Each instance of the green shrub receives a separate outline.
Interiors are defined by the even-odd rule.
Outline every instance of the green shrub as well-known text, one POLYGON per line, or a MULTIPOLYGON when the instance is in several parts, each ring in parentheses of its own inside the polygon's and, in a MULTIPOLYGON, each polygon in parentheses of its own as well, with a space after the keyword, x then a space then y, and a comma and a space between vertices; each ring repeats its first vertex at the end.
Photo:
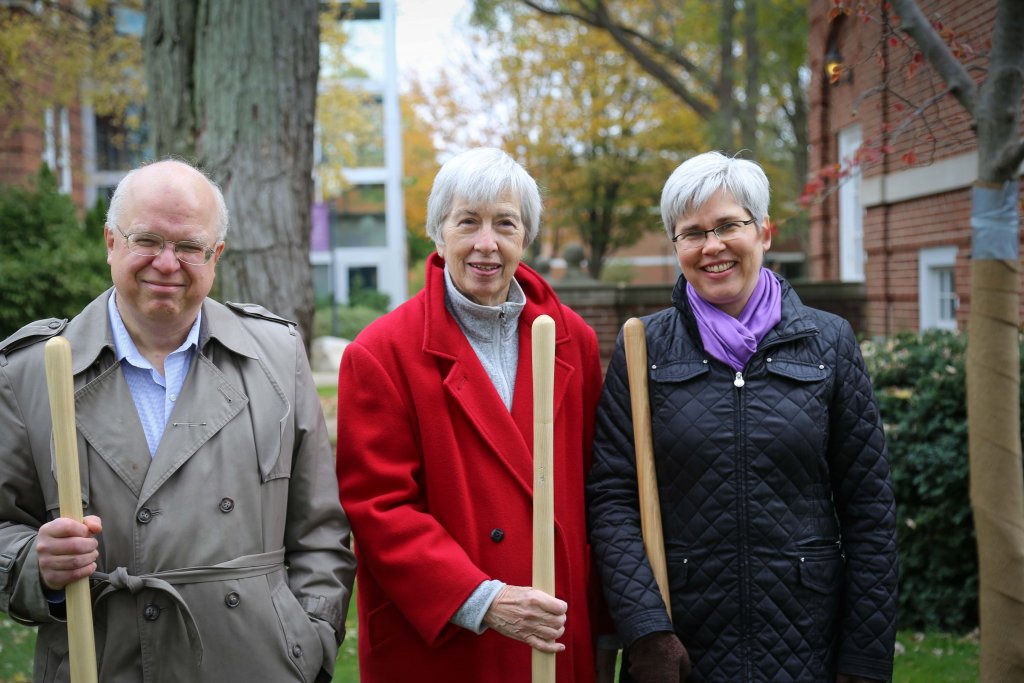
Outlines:
POLYGON ((98 230, 92 220, 88 229, 77 218, 74 205, 69 197, 59 192, 53 174, 44 166, 30 188, 0 187, 0 340, 31 321, 48 317, 72 318, 91 300, 111 284, 102 231, 102 220, 98 230))
POLYGON ((978 624, 978 576, 975 537, 969 498, 965 371, 966 335, 931 330, 922 334, 902 334, 878 343, 864 343, 863 348, 884 423, 896 496, 900 566, 899 601, 899 626, 904 628, 967 632, 978 624))
POLYGON ((334 314, 336 318, 336 327, 329 302, 317 306, 314 316, 313 333, 314 338, 322 336, 337 336, 351 341, 365 327, 382 315, 381 311, 371 308, 359 306, 346 306, 338 305, 334 314))

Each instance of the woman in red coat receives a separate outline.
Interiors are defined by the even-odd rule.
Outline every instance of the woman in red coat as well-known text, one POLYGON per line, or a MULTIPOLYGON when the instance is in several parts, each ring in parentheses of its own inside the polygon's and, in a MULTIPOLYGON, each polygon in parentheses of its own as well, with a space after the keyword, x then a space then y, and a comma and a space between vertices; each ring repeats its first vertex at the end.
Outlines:
POLYGON ((426 265, 425 287, 418 295, 368 327, 347 347, 340 367, 337 468, 341 499, 353 529, 358 559, 359 662, 362 681, 529 681, 532 648, 556 654, 558 681, 589 682, 596 677, 592 601, 598 594, 591 575, 584 502, 584 480, 590 465, 594 415, 602 378, 595 334, 578 315, 560 304, 548 283, 519 261, 538 230, 542 202, 535 182, 518 163, 498 149, 478 148, 452 158, 439 171, 428 200, 427 231, 438 247, 426 265), (556 589, 554 598, 530 587, 532 548, 532 453, 533 433, 531 324, 541 313, 553 317, 556 327, 554 469, 556 589))

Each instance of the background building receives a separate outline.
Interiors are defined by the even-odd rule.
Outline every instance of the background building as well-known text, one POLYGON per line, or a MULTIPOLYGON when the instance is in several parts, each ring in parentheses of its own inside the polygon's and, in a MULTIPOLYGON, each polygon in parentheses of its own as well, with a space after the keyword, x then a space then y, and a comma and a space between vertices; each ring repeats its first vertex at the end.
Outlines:
MULTIPOLYGON (((367 144, 358 146, 355 165, 342 170, 349 187, 336 196, 324 196, 323 184, 318 183, 317 203, 314 207, 311 260, 314 267, 314 281, 318 300, 332 296, 337 303, 349 303, 360 290, 374 290, 387 295, 390 309, 405 301, 407 294, 407 253, 403 203, 401 141, 397 63, 395 45, 395 0, 364 3, 351 10, 344 21, 347 40, 344 58, 364 76, 344 79, 344 86, 369 94, 365 101, 365 116, 375 124, 376 132, 367 144)), ((321 73, 321 82, 331 76, 321 73)))
MULTIPOLYGON (((869 20, 851 13, 829 20, 834 3, 810 2, 809 62, 811 70, 810 169, 840 168, 843 175, 822 200, 811 205, 810 278, 819 281, 835 281, 864 287, 864 334, 886 335, 903 330, 964 329, 970 304, 969 278, 971 186, 977 174, 977 151, 970 118, 951 97, 943 96, 943 85, 897 36, 884 36, 877 9, 869 20), (919 117, 907 119, 921 103, 929 104, 919 117)), ((962 45, 964 61, 981 64, 995 18, 995 0, 930 0, 921 4, 927 17, 944 22, 943 36, 962 45)))

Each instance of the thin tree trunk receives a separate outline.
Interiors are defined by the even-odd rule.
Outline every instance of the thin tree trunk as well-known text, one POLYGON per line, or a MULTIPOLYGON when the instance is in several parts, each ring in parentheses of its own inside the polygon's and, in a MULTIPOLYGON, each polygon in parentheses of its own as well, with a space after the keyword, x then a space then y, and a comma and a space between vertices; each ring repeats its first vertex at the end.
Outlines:
POLYGON ((992 683, 1024 680, 1024 641, 1020 632, 1024 597, 1024 501, 1022 497, 1022 477, 1019 402, 1019 268, 1015 261, 979 260, 972 263, 971 304, 968 323, 967 378, 967 408, 969 428, 970 490, 979 558, 979 609, 981 629, 981 682, 992 683))
POLYGON ((194 153, 197 163, 222 185, 231 217, 225 253, 217 269, 221 299, 259 303, 275 313, 297 322, 308 346, 313 312, 312 276, 309 258, 313 149, 319 40, 317 0, 263 0, 257 3, 214 0, 186 4, 165 0, 146 0, 147 30, 145 45, 151 112, 162 107, 174 110, 175 115, 154 118, 157 155, 194 153))
POLYGON ((1020 324, 1019 187, 1019 140, 1024 57, 1019 38, 1024 28, 1024 9, 1018 0, 999 2, 988 75, 978 92, 975 120, 978 134, 978 186, 1011 194, 1004 198, 1008 211, 999 213, 1007 238, 998 250, 979 240, 978 225, 984 225, 983 207, 978 207, 981 190, 976 192, 972 211, 972 274, 967 363, 968 424, 970 463, 970 495, 975 524, 979 563, 980 683, 1024 682, 1024 642, 1020 631, 1024 618, 1024 480, 1020 428, 1020 324))

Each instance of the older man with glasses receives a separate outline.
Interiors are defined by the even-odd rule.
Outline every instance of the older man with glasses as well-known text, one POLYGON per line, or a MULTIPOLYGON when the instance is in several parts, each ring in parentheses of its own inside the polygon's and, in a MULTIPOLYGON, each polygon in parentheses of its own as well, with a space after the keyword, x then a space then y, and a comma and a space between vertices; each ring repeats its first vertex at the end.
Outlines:
POLYGON ((339 505, 331 449, 304 348, 294 325, 253 304, 220 304, 209 298, 229 219, 220 189, 197 169, 178 161, 160 161, 130 172, 120 183, 111 202, 105 234, 113 285, 70 322, 52 319, 28 325, 0 344, 0 577, 0 608, 22 623, 37 626, 36 681, 68 681, 68 649, 63 588, 73 581, 88 576, 93 589, 99 680, 223 682, 236 680, 297 681, 331 680, 354 575, 348 520, 339 505), (52 470, 50 413, 44 381, 43 340, 61 334, 71 342, 85 520, 80 522, 58 516, 58 494, 52 470))

